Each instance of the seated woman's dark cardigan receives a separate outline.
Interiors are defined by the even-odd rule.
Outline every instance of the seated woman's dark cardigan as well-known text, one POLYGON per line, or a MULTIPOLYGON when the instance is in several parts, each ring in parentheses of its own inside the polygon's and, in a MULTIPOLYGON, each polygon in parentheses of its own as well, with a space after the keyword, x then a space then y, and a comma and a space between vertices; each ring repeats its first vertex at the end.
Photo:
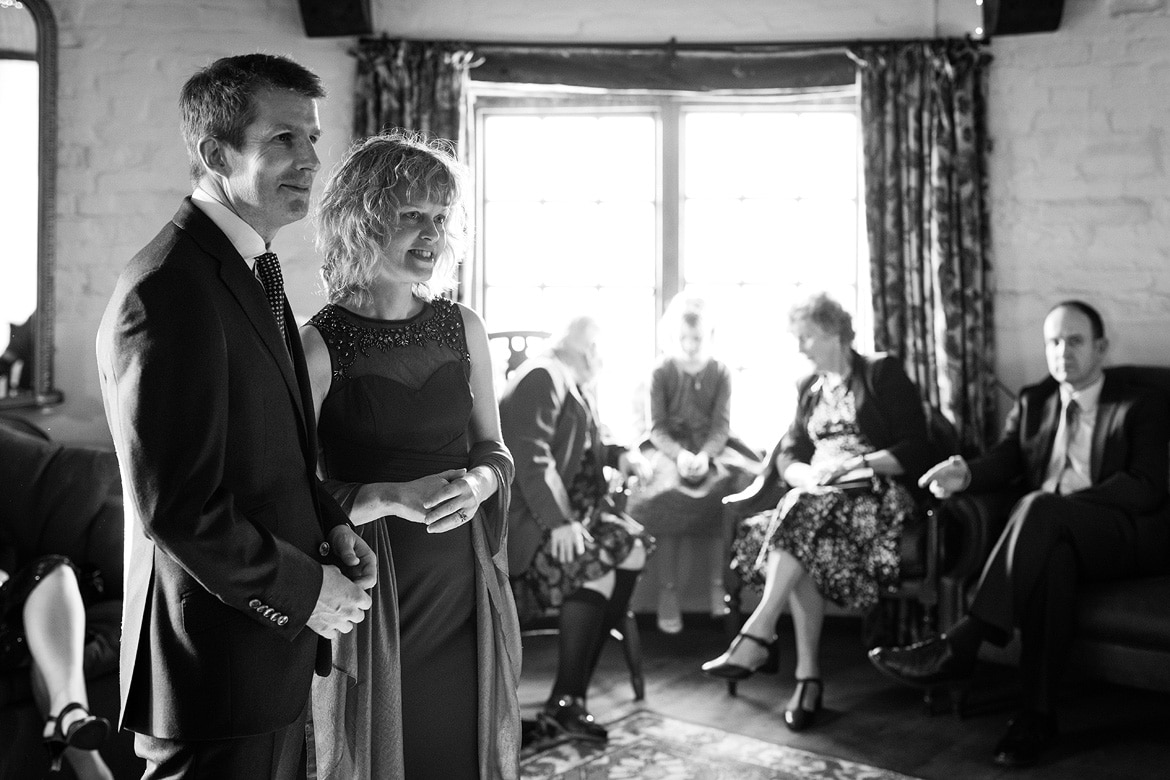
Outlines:
MULTIPOLYGON (((858 428, 875 450, 888 450, 903 467, 903 474, 895 478, 918 495, 917 479, 936 460, 928 436, 923 404, 917 389, 906 375, 899 361, 890 355, 878 354, 868 358, 852 351, 852 369, 849 381, 855 404, 858 428)), ((774 508, 789 488, 779 471, 776 461, 778 455, 783 454, 796 461, 810 462, 815 448, 807 433, 807 422, 820 396, 815 388, 819 374, 812 374, 799 381, 796 414, 788 430, 769 454, 765 469, 751 486, 732 502, 740 513, 750 514, 774 508)))

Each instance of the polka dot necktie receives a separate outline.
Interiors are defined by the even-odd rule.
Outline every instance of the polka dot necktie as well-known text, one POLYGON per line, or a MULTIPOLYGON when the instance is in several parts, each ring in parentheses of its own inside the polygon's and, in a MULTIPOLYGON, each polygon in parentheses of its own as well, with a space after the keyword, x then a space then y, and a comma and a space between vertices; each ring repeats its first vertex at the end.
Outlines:
POLYGON ((276 254, 267 252, 256 257, 255 271, 265 290, 268 301, 282 337, 287 341, 287 336, 284 315, 284 297, 282 273, 276 254))

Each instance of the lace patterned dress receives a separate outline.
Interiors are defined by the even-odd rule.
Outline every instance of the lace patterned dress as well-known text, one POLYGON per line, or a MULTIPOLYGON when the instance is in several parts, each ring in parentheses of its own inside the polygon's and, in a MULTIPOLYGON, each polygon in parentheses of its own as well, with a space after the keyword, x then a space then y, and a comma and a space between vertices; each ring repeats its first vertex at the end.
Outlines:
MULTIPOLYGON (((791 489, 775 510, 752 516, 739 525, 732 552, 732 566, 747 586, 763 587, 766 556, 770 549, 784 549, 800 561, 824 597, 844 607, 864 609, 876 603, 880 591, 897 585, 900 565, 898 546, 904 520, 915 510, 914 499, 904 486, 887 477, 875 477, 865 486, 845 488, 791 489)), ((815 448, 811 463, 813 467, 836 464, 874 449, 857 428, 854 398, 846 382, 823 390, 806 426, 815 448)))
MULTIPOLYGON (((479 675, 495 676, 477 650, 477 589, 483 616, 485 570, 493 566, 473 538, 473 526, 484 526, 485 503, 472 521, 446 533, 428 534, 424 525, 389 516, 357 527, 378 558, 378 581, 367 617, 354 631, 334 641, 334 674, 314 682, 317 777, 441 779, 480 777, 482 743, 496 738, 477 724, 483 692, 479 675)), ((367 318, 330 304, 310 320, 328 345, 333 380, 321 408, 318 427, 327 486, 345 502, 345 483, 404 482, 449 469, 469 467, 469 421, 473 410, 469 355, 460 312, 454 303, 440 299, 425 304, 421 312, 410 320, 388 321, 367 318)), ((489 726, 493 732, 510 728, 510 721, 489 726)))

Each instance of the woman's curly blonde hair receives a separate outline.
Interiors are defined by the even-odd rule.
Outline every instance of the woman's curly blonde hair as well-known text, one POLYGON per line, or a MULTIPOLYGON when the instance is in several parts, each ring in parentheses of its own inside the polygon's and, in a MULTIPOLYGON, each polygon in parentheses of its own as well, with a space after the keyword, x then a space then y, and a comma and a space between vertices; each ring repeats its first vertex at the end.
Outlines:
POLYGON ((316 246, 322 257, 322 278, 329 303, 351 302, 359 306, 368 302, 369 289, 384 251, 398 225, 399 207, 404 203, 427 201, 445 206, 450 211, 443 227, 447 243, 437 259, 431 280, 414 284, 414 294, 428 300, 457 286, 456 272, 466 243, 468 222, 464 197, 467 187, 467 171, 454 155, 452 143, 397 129, 370 137, 353 145, 325 186, 315 217, 317 229, 316 246))

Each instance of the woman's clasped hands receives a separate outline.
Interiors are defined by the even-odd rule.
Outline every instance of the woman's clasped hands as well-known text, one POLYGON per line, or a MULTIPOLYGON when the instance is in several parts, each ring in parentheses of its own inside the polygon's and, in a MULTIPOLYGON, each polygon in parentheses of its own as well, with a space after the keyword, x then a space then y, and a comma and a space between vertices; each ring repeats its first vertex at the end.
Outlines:
POLYGON ((483 492, 480 474, 460 468, 448 470, 404 483, 382 483, 382 500, 388 515, 395 515, 411 522, 426 524, 428 533, 443 533, 454 529, 468 522, 478 510, 483 492))

